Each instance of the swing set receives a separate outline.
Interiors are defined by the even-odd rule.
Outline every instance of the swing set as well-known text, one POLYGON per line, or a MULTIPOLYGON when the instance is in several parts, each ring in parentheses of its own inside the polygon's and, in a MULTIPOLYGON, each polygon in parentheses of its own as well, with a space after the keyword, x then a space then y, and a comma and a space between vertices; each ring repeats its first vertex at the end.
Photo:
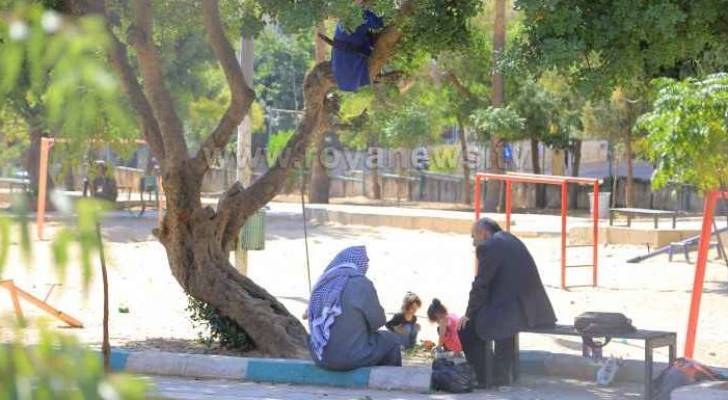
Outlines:
POLYGON ((601 180, 593 178, 518 173, 496 174, 492 173, 477 173, 475 177, 474 202, 475 219, 480 219, 481 209, 481 181, 501 181, 505 183, 505 211, 506 217, 505 230, 510 231, 511 225, 512 203, 512 183, 525 183, 559 185, 561 190, 561 289, 567 289, 566 278, 567 269, 590 267, 592 271, 592 286, 596 287, 598 283, 598 246, 599 224, 599 187, 601 180), (592 187, 594 200, 592 218, 592 244, 567 245, 568 184, 574 184, 592 187), (592 264, 567 264, 567 249, 575 247, 592 247, 592 264))

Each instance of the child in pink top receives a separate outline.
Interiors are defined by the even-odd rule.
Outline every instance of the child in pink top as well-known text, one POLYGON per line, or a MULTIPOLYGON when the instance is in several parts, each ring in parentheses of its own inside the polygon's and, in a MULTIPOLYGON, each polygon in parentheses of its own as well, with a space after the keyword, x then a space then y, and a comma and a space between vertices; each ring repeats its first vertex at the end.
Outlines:
POLYGON ((432 303, 429 307, 427 312, 429 320, 434 323, 438 323, 438 331, 439 337, 438 346, 442 347, 445 351, 456 352, 461 352, 462 348, 457 329, 457 325, 459 319, 457 315, 449 313, 444 305, 440 301, 439 299, 433 299, 432 303))

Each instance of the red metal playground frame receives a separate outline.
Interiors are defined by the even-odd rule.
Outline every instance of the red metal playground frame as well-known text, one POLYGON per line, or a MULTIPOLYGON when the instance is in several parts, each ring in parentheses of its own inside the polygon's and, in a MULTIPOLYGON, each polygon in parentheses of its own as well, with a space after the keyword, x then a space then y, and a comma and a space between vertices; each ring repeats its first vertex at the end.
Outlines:
POLYGON ((506 230, 510 231, 512 208, 512 183, 525 183, 559 185, 561 189, 561 288, 566 290, 566 268, 592 267, 592 286, 596 287, 598 283, 598 267, 599 185, 601 181, 595 178, 590 178, 532 174, 522 173, 494 174, 490 173, 477 173, 475 177, 474 204, 476 220, 480 218, 481 210, 481 181, 496 180, 506 182, 505 198, 506 230), (593 186, 594 203, 593 212, 592 243, 585 245, 567 245, 568 184, 589 185, 593 186), (591 264, 567 265, 566 260, 567 247, 586 247, 591 245, 593 260, 591 264))
POLYGON ((719 198, 728 199, 728 190, 716 191, 706 193, 704 200, 704 209, 701 233, 699 241, 694 281, 691 299, 691 303, 686 336, 684 356, 688 358, 693 358, 697 333, 701 300, 706 272, 706 267, 713 229, 714 212, 719 198))

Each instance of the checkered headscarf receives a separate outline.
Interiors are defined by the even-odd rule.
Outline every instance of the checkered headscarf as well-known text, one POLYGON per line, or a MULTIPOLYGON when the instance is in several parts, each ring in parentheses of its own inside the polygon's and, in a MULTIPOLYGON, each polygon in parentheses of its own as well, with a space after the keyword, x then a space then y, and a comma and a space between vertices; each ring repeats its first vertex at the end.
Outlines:
POLYGON ((330 335, 330 328, 337 316, 341 314, 341 295, 349 279, 354 276, 364 276, 367 272, 369 260, 364 246, 353 246, 345 249, 338 254, 327 267, 313 288, 308 311, 311 347, 318 359, 321 360, 324 349, 328 342, 330 335))

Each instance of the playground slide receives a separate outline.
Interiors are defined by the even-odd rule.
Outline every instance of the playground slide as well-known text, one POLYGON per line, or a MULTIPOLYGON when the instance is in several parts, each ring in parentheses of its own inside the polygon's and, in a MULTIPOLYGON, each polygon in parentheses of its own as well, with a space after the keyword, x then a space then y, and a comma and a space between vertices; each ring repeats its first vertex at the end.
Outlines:
MULTIPOLYGON (((669 244, 645 255, 638 256, 634 258, 627 260, 628 263, 638 263, 645 260, 658 255, 667 253, 670 251, 671 245, 669 244)), ((697 235, 680 241, 680 243, 686 246, 694 246, 698 244, 701 235, 697 235)), ((726 227, 713 232, 712 236, 728 232, 728 227, 726 227)))

